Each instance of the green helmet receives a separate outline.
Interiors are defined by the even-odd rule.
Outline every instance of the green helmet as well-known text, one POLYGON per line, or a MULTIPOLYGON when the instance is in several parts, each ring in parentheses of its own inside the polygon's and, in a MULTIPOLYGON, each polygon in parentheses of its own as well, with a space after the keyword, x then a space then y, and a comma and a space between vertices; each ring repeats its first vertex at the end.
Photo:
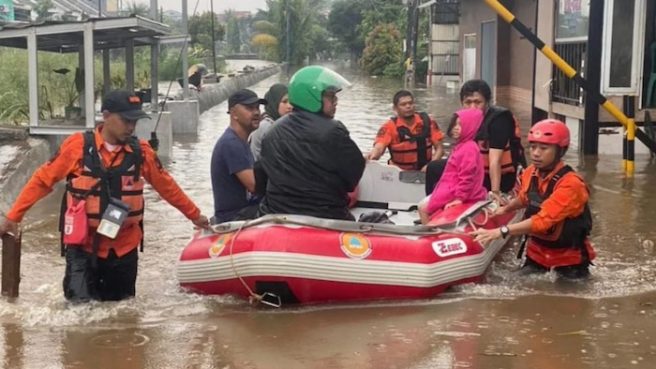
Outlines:
POLYGON ((337 73, 327 68, 320 66, 307 66, 297 71, 291 78, 289 84, 288 93, 289 101, 294 107, 314 113, 320 112, 322 108, 322 93, 327 90, 332 90, 337 92, 346 87, 350 87, 350 83, 343 77, 337 73))

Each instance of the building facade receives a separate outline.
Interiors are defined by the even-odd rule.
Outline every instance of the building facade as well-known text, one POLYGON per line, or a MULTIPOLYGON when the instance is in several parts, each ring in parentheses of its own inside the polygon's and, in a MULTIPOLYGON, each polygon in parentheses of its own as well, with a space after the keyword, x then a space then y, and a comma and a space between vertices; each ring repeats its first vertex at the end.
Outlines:
MULTIPOLYGON (((500 2, 584 77, 593 90, 597 90, 621 109, 630 114, 634 114, 639 125, 643 125, 646 113, 656 120, 656 84, 656 0, 506 0, 500 2)), ((462 0, 460 20, 461 79, 482 78, 492 86, 498 104, 505 105, 534 122, 545 117, 556 117, 567 123, 573 135, 573 147, 589 154, 621 152, 621 126, 574 82, 553 66, 547 58, 536 52, 532 44, 494 13, 484 2, 475 0, 462 0)), ((647 146, 636 143, 636 153, 648 153, 647 146)))

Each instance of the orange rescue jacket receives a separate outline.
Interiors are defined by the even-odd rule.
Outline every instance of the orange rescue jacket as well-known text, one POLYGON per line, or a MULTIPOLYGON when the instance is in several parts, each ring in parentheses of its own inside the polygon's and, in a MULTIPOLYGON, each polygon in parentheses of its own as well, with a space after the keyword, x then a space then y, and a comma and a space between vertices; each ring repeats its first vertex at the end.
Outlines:
MULTIPOLYGON (((12 208, 7 214, 7 218, 19 223, 31 206, 49 193, 57 182, 69 177, 69 187, 76 191, 91 187, 96 181, 88 166, 85 170, 84 133, 77 133, 70 136, 63 142, 55 156, 36 170, 34 174, 22 190, 12 208)), ((113 186, 114 193, 121 192, 121 199, 134 207, 115 239, 100 237, 97 257, 106 258, 112 248, 119 257, 135 249, 141 243, 143 232, 139 225, 142 215, 135 213, 143 211, 143 180, 133 180, 136 173, 136 163, 123 165, 123 160, 135 161, 134 149, 130 144, 125 144, 112 151, 108 150, 101 133, 102 124, 94 132, 96 154, 106 168, 126 168, 120 177, 121 186, 113 186)), ((175 207, 189 219, 194 220, 200 216, 200 211, 162 166, 154 151, 145 140, 139 140, 138 144, 142 157, 140 175, 168 202, 175 207)), ((89 223, 89 236, 86 244, 81 247, 91 253, 101 202, 91 199, 91 205, 87 205, 87 211, 90 216, 89 223)), ((120 180, 115 178, 116 184, 120 180)))
POLYGON ((581 178, 568 166, 561 162, 547 175, 541 178, 535 166, 531 166, 522 174, 522 186, 518 197, 526 207, 525 218, 532 220, 532 225, 527 246, 527 257, 548 268, 562 266, 575 265, 591 261, 596 255, 588 239, 592 225, 592 217, 587 203, 589 195, 587 187, 581 178))

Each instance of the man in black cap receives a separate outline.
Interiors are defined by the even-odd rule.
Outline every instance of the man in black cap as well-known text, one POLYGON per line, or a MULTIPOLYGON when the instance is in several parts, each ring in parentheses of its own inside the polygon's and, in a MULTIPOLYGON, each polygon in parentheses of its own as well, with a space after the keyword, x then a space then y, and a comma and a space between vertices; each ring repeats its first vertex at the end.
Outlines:
POLYGON ((254 159, 247 140, 251 132, 258 128, 261 119, 260 110, 260 105, 265 105, 267 101, 258 97, 256 93, 248 89, 243 89, 236 92, 229 97, 228 104, 230 119, 230 125, 216 142, 212 155, 211 164, 211 176, 214 199, 214 223, 220 223, 235 220, 251 219, 256 216, 258 205, 258 199, 255 195, 255 177, 253 169, 254 159))
POLYGON ((57 182, 66 179, 67 183, 60 216, 60 231, 62 235, 62 251, 66 258, 66 267, 63 285, 65 297, 73 302, 119 300, 134 297, 138 263, 138 247, 143 241, 144 185, 147 181, 165 200, 175 207, 197 226, 208 227, 208 221, 195 204, 188 198, 161 164, 154 151, 146 141, 137 139, 133 134, 137 120, 148 117, 141 107, 141 100, 131 92, 118 90, 108 93, 104 98, 101 109, 104 121, 93 131, 75 133, 64 140, 57 153, 46 163, 37 169, 18 197, 12 208, 7 213, 7 220, 0 224, 0 235, 10 232, 16 233, 19 223, 25 214, 36 202, 50 193, 57 182))

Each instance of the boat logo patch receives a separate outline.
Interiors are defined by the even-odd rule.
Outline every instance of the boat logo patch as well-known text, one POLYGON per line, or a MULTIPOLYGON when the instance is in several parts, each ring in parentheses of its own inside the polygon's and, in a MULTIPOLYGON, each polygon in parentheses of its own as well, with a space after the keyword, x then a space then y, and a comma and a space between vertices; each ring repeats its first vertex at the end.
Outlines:
POLYGON ((216 241, 209 249, 209 256, 213 258, 215 258, 219 256, 225 248, 227 244, 228 244, 232 237, 232 233, 227 233, 229 234, 224 234, 220 235, 216 241))
POLYGON ((357 233, 342 233, 340 236, 340 242, 342 251, 350 258, 359 259, 363 259, 367 257, 371 254, 372 250, 371 244, 369 240, 361 234, 357 233))
POLYGON ((432 247, 434 251, 438 256, 442 257, 446 257, 454 255, 463 254, 467 252, 467 247, 466 243, 462 240, 458 238, 451 238, 432 242, 432 247))

